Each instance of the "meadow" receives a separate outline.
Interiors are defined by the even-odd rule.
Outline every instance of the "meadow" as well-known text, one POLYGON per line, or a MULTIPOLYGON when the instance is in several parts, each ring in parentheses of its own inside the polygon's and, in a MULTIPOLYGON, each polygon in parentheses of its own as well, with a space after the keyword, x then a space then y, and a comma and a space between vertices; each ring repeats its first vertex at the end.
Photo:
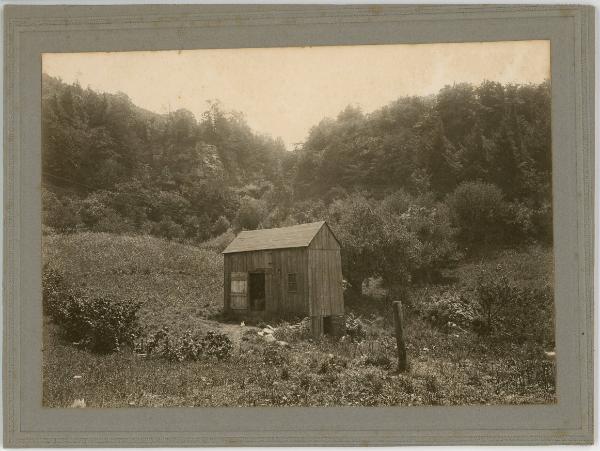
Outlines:
MULTIPOLYGON (((555 401, 554 363, 544 351, 552 351, 552 339, 521 341, 493 340, 456 321, 441 325, 430 316, 442 299, 451 304, 454 298, 443 293, 460 293, 460 298, 472 298, 476 292, 476 274, 482 271, 501 271, 515 283, 527 289, 551 286, 552 249, 536 245, 507 249, 486 250, 485 256, 471 256, 445 272, 442 283, 417 285, 411 288, 405 307, 405 331, 411 370, 401 375, 395 371, 395 346, 389 312, 389 300, 377 281, 370 281, 360 298, 349 298, 346 307, 349 328, 348 335, 339 340, 326 338, 319 341, 308 339, 302 318, 290 323, 282 321, 272 323, 274 335, 281 344, 267 342, 257 333, 267 324, 243 324, 223 320, 222 258, 217 247, 200 247, 143 235, 120 235, 105 233, 45 234, 43 242, 45 269, 61 276, 65 284, 93 297, 112 299, 116 302, 140 302, 139 320, 143 337, 166 327, 172 334, 216 331, 229 336, 234 346, 226 358, 207 357, 191 361, 176 361, 126 347, 117 352, 102 354, 92 352, 66 340, 57 324, 48 315, 44 319, 43 375, 43 405, 49 407, 69 407, 78 399, 88 407, 236 406, 357 406, 500 404, 546 403, 555 401)), ((460 319, 463 311, 454 309, 450 312, 460 319)))

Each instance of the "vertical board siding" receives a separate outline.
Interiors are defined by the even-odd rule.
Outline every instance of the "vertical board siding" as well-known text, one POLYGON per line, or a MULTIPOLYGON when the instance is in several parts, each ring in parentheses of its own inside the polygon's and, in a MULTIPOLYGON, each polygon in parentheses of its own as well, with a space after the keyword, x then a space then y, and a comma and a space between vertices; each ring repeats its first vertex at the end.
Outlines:
POLYGON ((344 309, 340 250, 336 250, 308 249, 309 256, 308 260, 310 279, 309 286, 310 302, 311 308, 310 312, 311 316, 328 316, 338 314, 343 314, 344 309))
POLYGON ((326 223, 324 224, 312 240, 309 246, 309 249, 332 249, 330 250, 340 249, 340 245, 326 223))
POLYGON ((294 313, 301 315, 308 314, 308 280, 307 267, 308 259, 306 247, 263 251, 254 251, 225 254, 224 261, 224 288, 225 298, 224 303, 226 311, 230 309, 231 303, 230 285, 232 272, 242 272, 265 271, 265 291, 266 297, 265 310, 269 312, 294 313), (297 293, 288 292, 288 273, 293 273, 297 275, 297 293))
POLYGON ((250 251, 225 254, 224 267, 224 291, 225 295, 224 304, 226 312, 231 308, 231 273, 261 271, 265 272, 265 292, 266 298, 265 311, 270 312, 290 313, 310 316, 314 332, 319 336, 322 332, 322 317, 340 315, 344 314, 341 260, 341 250, 338 241, 325 223, 315 235, 308 247, 250 251), (288 277, 290 273, 296 274, 297 292, 288 291, 288 277))

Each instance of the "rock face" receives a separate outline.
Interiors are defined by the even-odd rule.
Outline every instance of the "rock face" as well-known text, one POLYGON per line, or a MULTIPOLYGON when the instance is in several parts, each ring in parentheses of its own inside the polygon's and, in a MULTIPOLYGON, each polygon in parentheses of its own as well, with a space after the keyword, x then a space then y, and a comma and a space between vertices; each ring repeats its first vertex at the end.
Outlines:
POLYGON ((268 342, 275 342, 276 340, 273 336, 272 334, 265 334, 264 336, 264 340, 268 342))

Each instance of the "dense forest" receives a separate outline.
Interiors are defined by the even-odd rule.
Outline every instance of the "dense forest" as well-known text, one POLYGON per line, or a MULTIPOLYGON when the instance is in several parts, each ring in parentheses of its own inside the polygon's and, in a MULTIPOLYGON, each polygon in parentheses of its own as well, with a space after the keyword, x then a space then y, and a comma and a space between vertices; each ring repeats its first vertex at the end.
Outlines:
POLYGON ((239 230, 282 226, 327 218, 343 245, 344 274, 354 289, 361 290, 363 279, 378 275, 389 286, 437 278, 440 270, 470 252, 490 246, 552 241, 551 180, 550 84, 530 85, 503 85, 489 80, 477 86, 462 83, 444 87, 438 94, 426 97, 403 97, 369 114, 349 105, 334 118, 325 118, 308 132, 305 142, 288 152, 281 140, 253 132, 239 112, 225 111, 218 101, 210 102, 199 119, 184 109, 161 115, 136 107, 126 95, 101 93, 43 75, 43 201, 45 230, 65 233, 81 230, 148 234, 196 244, 211 242, 223 245, 239 230))

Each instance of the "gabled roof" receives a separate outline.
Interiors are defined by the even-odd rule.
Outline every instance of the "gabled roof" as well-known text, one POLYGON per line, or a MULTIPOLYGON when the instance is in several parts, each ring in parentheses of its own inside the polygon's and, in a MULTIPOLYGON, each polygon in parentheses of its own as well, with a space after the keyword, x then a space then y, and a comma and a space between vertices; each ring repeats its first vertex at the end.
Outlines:
POLYGON ((288 248, 308 247, 315 236, 326 223, 324 220, 317 222, 278 228, 244 231, 240 232, 236 237, 223 252, 224 254, 229 253, 288 248))

